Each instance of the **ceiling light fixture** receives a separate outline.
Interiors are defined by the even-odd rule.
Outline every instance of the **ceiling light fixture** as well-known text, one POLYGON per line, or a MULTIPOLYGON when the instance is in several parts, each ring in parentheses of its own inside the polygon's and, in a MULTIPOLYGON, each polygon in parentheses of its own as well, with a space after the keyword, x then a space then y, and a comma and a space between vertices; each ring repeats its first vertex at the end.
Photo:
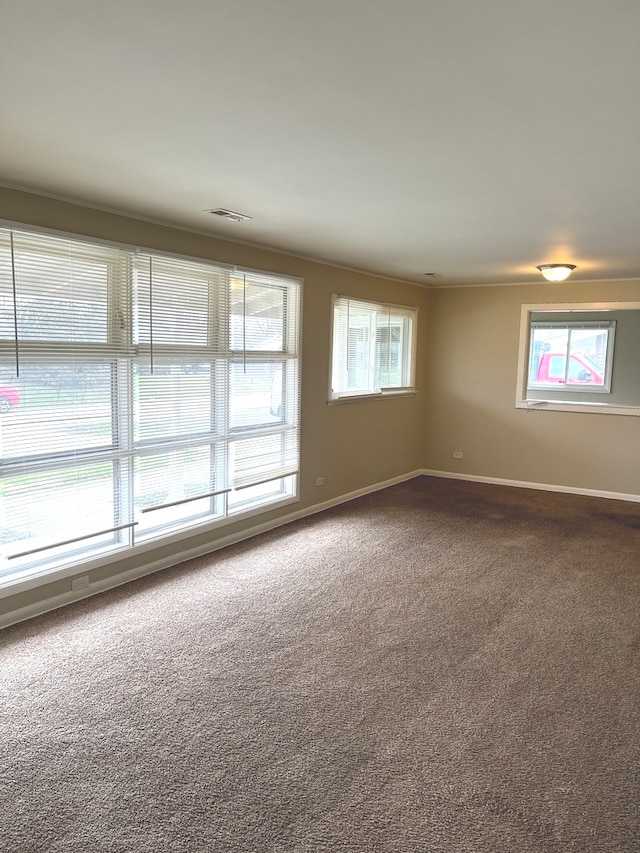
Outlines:
POLYGON ((545 264, 537 266, 537 268, 548 281, 555 282, 565 281, 576 267, 576 265, 570 264, 556 264, 545 264))

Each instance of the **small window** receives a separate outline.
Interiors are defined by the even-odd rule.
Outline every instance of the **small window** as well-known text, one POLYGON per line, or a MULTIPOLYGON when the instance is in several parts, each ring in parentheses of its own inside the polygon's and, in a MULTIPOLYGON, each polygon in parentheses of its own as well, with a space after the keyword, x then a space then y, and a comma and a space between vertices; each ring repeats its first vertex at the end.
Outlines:
POLYGON ((640 416, 640 383, 637 366, 640 362, 640 303, 636 302, 606 303, 553 303, 522 306, 517 376, 516 407, 542 410, 640 416))
POLYGON ((528 391, 546 388, 556 390, 562 389, 569 394, 586 390, 603 393, 610 392, 615 321, 583 323, 567 322, 563 323, 531 321, 529 346, 528 391))
POLYGON ((333 304, 332 360, 330 398, 334 401, 346 398, 400 394, 413 392, 415 387, 415 353, 417 309, 409 307, 389 305, 352 299, 334 295, 333 304))

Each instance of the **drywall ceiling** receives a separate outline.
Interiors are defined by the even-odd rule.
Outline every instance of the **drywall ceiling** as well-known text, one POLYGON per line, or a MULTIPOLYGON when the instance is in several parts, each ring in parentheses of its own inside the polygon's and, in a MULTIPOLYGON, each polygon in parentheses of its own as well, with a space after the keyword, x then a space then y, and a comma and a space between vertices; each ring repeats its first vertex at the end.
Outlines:
POLYGON ((207 233, 433 286, 537 281, 537 263, 567 261, 577 264, 575 279, 626 278, 640 276, 640 107, 640 4, 635 0, 482 0, 86 0, 4 0, 0 6, 1 124, 0 183, 207 233), (204 211, 219 206, 251 215, 246 223, 225 222, 204 211))

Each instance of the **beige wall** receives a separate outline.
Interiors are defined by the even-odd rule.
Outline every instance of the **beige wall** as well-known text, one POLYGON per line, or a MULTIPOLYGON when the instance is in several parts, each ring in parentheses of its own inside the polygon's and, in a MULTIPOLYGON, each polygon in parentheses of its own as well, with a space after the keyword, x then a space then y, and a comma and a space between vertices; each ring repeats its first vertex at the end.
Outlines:
POLYGON ((428 358, 428 393, 424 448, 424 468, 441 471, 635 495, 640 495, 640 421, 639 417, 515 409, 516 377, 521 304, 564 302, 640 301, 640 281, 600 282, 435 290, 430 295, 428 358), (463 451, 463 460, 453 460, 452 451, 463 451))
MULTIPOLYGON (((428 290, 405 283, 340 269, 293 257, 126 218, 10 190, 0 189, 0 219, 46 227, 83 235, 302 277, 304 281, 303 305, 301 465, 301 503, 222 528, 213 536, 198 536, 180 545, 181 550, 194 547, 277 517, 419 469, 422 464, 423 417, 425 370, 421 367, 417 374, 418 392, 417 396, 330 406, 326 405, 328 385, 331 293, 335 292, 419 307, 418 361, 422 367, 426 361, 428 290), (317 476, 323 476, 325 485, 319 488, 314 485, 317 476)), ((0 600, 0 618, 6 613, 71 589, 67 579, 0 600)), ((91 573, 92 582, 134 567, 142 561, 130 558, 114 566, 91 573)), ((171 555, 166 545, 155 554, 144 555, 145 560, 171 555)))
MULTIPOLYGON (((303 277, 304 281, 301 476, 301 501, 292 509, 303 509, 422 468, 449 473, 640 495, 640 418, 515 409, 515 400, 520 312, 522 303, 640 301, 640 281, 549 284, 531 286, 460 288, 429 291, 409 284, 332 267, 293 257, 0 188, 0 219, 303 277), (330 295, 335 292, 419 307, 417 396, 326 406, 329 359, 330 295), (453 460, 452 451, 463 451, 463 460, 453 460), (315 487, 317 476, 324 476, 325 486, 315 487)), ((91 573, 92 583, 163 557, 179 559, 179 550, 215 544, 216 540, 290 513, 291 506, 190 539, 91 573)), ((0 600, 0 616, 70 590, 69 578, 0 600)))

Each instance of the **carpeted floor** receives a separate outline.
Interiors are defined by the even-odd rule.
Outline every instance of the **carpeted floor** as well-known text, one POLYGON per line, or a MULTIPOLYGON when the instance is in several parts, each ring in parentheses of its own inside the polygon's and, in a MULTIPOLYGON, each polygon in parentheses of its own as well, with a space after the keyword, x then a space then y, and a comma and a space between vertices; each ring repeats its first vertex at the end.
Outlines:
POLYGON ((638 852, 640 843, 640 505, 424 477, 388 489, 224 550, 6 630, 1 634, 0 849, 3 853, 187 853, 357 853, 431 853, 638 852))

